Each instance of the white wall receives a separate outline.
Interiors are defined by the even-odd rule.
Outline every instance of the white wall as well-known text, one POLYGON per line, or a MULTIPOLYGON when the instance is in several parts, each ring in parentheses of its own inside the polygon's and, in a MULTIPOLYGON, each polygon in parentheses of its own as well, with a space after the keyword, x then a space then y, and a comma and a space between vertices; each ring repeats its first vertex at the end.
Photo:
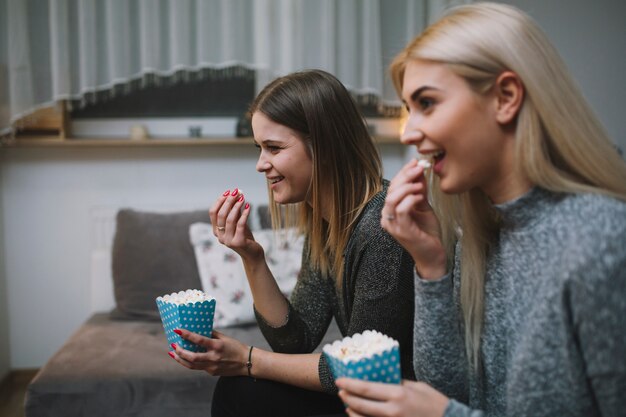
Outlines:
POLYGON ((540 25, 548 35, 562 56, 587 99, 591 104, 596 114, 606 127, 613 141, 626 153, 626 121, 624 110, 624 103, 626 99, 626 82, 624 78, 626 71, 626 0, 505 0, 500 2, 514 5, 530 14, 540 25))
MULTIPOLYGON (((10 368, 29 368, 41 366, 79 326, 89 315, 89 286, 91 234, 90 211, 98 207, 169 207, 183 209, 206 209, 226 189, 240 187, 245 191, 247 199, 254 204, 266 202, 267 196, 263 176, 255 171, 257 151, 251 146, 174 148, 8 149, 0 151, 4 227, 5 267, 10 328, 1 339, 10 341, 10 368)), ((392 175, 403 164, 404 146, 382 145, 385 167, 392 175)))
MULTIPOLYGON (((7 302, 7 294, 4 261, 4 250, 3 213, 2 194, 0 191, 0 335, 9 335, 9 322, 7 302)), ((0 382, 7 375, 10 368, 9 337, 0 337, 0 382)), ((0 169, 0 185, 2 182, 2 172, 0 169)))

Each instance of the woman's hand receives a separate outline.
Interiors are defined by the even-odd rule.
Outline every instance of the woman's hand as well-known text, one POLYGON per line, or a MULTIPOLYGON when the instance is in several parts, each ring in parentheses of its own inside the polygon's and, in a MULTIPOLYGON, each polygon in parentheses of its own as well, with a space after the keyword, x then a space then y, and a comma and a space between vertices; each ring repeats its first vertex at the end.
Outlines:
POLYGON ((402 385, 378 383, 346 378, 341 378, 336 381, 337 386, 340 390, 339 395, 342 400, 348 407, 346 411, 350 417, 370 416, 375 417, 398 417, 402 416, 411 417, 443 417, 449 401, 447 397, 425 383, 403 380, 402 385))
POLYGON ((182 338, 203 347, 208 350, 205 352, 193 352, 186 350, 179 346, 174 344, 175 349, 170 356, 182 365, 190 369, 207 371, 210 375, 222 376, 230 376, 247 375, 247 371, 246 364, 249 347, 236 340, 225 335, 217 331, 213 331, 213 338, 209 338, 183 329, 179 329, 182 338))
POLYGON ((382 227, 400 243, 413 257, 418 274, 425 279, 437 279, 446 274, 446 257, 445 250, 442 244, 439 222, 428 202, 427 193, 427 183, 424 174, 424 168, 418 165, 417 160, 412 160, 403 167, 391 182, 382 212, 381 221, 382 227))
POLYGON ((233 191, 228 190, 221 195, 209 211, 214 234, 221 243, 237 252, 244 260, 258 260, 263 254, 263 249, 254 239, 253 235, 248 226, 247 222, 250 212, 250 207, 249 203, 245 202, 244 196, 236 187, 233 191))

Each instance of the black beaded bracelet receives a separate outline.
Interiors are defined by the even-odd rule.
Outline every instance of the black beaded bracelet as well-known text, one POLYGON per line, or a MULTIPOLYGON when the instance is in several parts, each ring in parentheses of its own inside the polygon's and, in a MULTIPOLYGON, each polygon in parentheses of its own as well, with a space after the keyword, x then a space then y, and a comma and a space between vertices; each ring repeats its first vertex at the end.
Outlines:
POLYGON ((248 361, 246 363, 247 370, 248 374, 248 376, 252 378, 256 381, 256 377, 255 379, 251 374, 251 370, 252 366, 251 357, 252 351, 254 347, 254 346, 251 345, 249 351, 248 357, 248 361))

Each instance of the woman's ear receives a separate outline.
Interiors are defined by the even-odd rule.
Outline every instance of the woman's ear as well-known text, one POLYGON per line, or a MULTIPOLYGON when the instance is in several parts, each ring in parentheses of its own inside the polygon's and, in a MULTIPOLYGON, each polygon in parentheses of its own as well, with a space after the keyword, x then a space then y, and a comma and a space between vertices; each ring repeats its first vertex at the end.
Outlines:
POLYGON ((518 114, 524 99, 524 87, 522 82, 517 74, 511 71, 505 71, 498 76, 495 85, 497 102, 496 117, 499 124, 507 124, 514 120, 518 114))

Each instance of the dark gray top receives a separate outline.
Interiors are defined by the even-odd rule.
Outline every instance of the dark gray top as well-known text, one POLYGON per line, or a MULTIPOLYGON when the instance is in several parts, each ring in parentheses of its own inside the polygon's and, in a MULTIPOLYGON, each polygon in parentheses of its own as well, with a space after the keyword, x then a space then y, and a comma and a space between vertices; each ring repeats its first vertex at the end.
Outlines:
POLYGON ((455 400, 450 402, 444 416, 626 416, 626 203, 608 197, 592 194, 558 194, 535 188, 519 199, 496 207, 504 219, 499 236, 488 257, 485 291, 485 316, 481 347, 484 379, 469 373, 464 351, 463 328, 459 306, 459 260, 457 255, 455 272, 434 283, 416 277, 416 311, 414 355, 417 378, 428 382, 455 400))
MULTIPOLYGON (((412 367, 413 318, 414 302, 413 274, 414 266, 411 256, 380 226, 380 218, 388 184, 386 181, 384 190, 373 197, 369 202, 355 225, 344 252, 344 268, 342 289, 338 291, 335 278, 322 275, 319 270, 313 269, 304 250, 301 273, 290 299, 288 320, 284 326, 278 328, 270 327, 256 311, 257 321, 264 335, 274 351, 289 353, 310 353, 317 347, 334 317, 343 336, 347 336, 373 329, 397 340, 400 346, 402 373, 404 378, 414 379, 412 367)), ((319 365, 319 375, 323 389, 328 392, 337 391, 327 363, 322 354, 319 365)))

